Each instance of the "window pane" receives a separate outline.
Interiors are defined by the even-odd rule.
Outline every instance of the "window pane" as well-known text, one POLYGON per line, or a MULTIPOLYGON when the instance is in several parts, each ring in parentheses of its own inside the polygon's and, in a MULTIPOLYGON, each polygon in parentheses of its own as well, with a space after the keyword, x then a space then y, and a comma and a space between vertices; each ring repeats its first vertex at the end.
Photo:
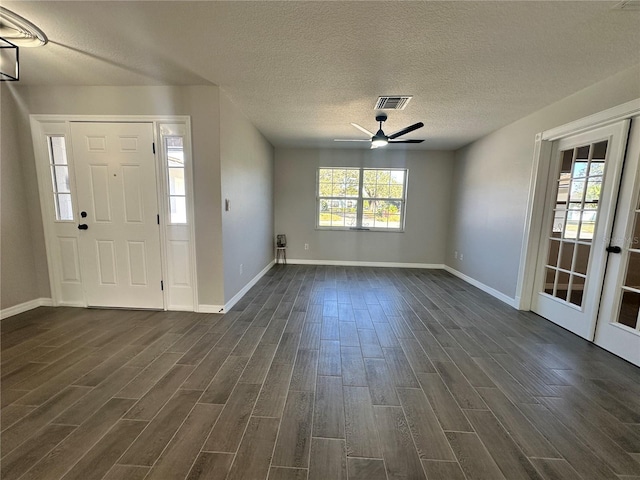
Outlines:
POLYGON ((585 278, 580 276, 572 275, 571 280, 571 291, 567 299, 571 303, 580 306, 582 305, 583 295, 584 292, 585 278))
POLYGON ((184 167, 184 160, 183 137, 169 137, 165 139, 166 143, 166 151, 168 163, 169 167, 184 167))
POLYGON ((50 149, 50 163, 54 164, 67 165, 66 145, 65 138, 61 136, 57 137, 49 137, 50 149))
POLYGON ((56 216, 57 220, 73 220, 73 212, 71 200, 71 195, 67 193, 60 194, 54 195, 55 206, 56 210, 56 216))
POLYGON ((629 291, 623 291, 622 296, 619 314, 618 317, 617 322, 632 328, 637 328, 640 308, 640 293, 629 291))
POLYGON ((556 269, 546 268, 545 283, 544 288, 544 292, 550 295, 553 295, 555 278, 556 274, 556 269))
POLYGON ((585 184, 584 180, 574 180, 571 182, 570 201, 573 202, 581 202, 584 192, 585 188, 585 184))
POLYGON ((187 223, 186 206, 186 197, 170 197, 170 222, 174 224, 182 224, 187 223))
POLYGON ((574 165, 573 176, 574 178, 581 177, 586 177, 587 175, 587 167, 588 163, 584 161, 576 161, 574 165))
POLYGON ((169 168, 169 191, 170 195, 185 195, 184 174, 184 168, 169 168))
POLYGON ((371 228, 380 228, 401 229, 402 202, 393 202, 382 200, 363 201, 363 226, 371 228))
POLYGON ((599 162, 593 161, 591 162, 589 175, 592 176, 596 176, 594 175, 602 176, 604 173, 604 162, 599 162))
POLYGON ((379 185, 377 187, 377 192, 376 196, 379 198, 389 198, 390 194, 390 188, 388 184, 379 185))
POLYGON ((54 192, 59 193, 69 193, 70 191, 69 179, 68 168, 67 166, 52 166, 52 179, 54 192))
POLYGON ((549 251, 547 261, 547 265, 554 266, 558 266, 558 261, 560 246, 560 242, 553 239, 549 241, 549 251))
POLYGON ((401 229, 402 223, 402 211, 404 199, 404 183, 407 171, 384 169, 333 168, 319 168, 318 173, 318 226, 347 228, 352 227, 401 229), (363 211, 358 213, 359 205, 362 205, 363 211), (359 182, 362 176, 363 182, 362 189, 359 182), (386 199, 399 199, 393 202, 386 199))

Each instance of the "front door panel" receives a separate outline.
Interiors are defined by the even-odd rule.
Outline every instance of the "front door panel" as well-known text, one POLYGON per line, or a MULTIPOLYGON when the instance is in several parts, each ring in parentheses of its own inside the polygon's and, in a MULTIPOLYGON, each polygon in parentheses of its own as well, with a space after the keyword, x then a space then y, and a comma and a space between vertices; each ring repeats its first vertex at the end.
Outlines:
POLYGON ((80 231, 79 245, 83 284, 88 305, 139 308, 163 308, 163 304, 159 226, 157 220, 158 213, 155 159, 152 148, 153 132, 151 123, 75 123, 70 124, 78 199, 78 223, 87 227, 80 231))

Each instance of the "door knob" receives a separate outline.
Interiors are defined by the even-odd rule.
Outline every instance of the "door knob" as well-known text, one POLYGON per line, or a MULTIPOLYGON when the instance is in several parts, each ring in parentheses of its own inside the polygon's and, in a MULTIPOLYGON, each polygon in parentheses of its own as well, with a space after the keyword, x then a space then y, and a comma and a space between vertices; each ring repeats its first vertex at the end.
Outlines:
POLYGON ((79 224, 78 227, 78 229, 82 230, 86 230, 88 229, 88 225, 86 224, 79 224))
POLYGON ((608 246, 606 249, 606 251, 610 253, 614 253, 618 254, 622 251, 621 247, 617 246, 608 246))

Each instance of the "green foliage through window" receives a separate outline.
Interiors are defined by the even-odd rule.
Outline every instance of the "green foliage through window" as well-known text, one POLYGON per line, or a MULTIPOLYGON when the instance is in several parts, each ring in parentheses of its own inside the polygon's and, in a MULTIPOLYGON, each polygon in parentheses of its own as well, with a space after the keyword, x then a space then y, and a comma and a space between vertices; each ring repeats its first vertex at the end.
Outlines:
POLYGON ((317 223, 318 227, 339 228, 352 228, 402 230, 406 189, 407 170, 401 169, 319 168, 318 173, 317 196, 317 223))

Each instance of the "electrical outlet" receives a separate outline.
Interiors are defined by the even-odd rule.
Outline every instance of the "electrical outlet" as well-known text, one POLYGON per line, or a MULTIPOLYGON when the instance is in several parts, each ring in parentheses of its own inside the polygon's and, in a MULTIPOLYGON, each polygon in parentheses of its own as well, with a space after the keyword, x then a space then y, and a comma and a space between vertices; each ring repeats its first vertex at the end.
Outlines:
POLYGON ((462 262, 463 259, 463 255, 464 254, 460 253, 460 257, 459 257, 462 262))
POLYGON ((240 264, 239 267, 239 272, 241 276, 243 273, 243 264, 240 264))
POLYGON ((458 251, 456 251, 458 250, 454 251, 454 258, 457 259, 458 257, 458 251))
POLYGON ((307 243, 304 244, 304 249, 307 250, 309 250, 309 244, 307 243))

